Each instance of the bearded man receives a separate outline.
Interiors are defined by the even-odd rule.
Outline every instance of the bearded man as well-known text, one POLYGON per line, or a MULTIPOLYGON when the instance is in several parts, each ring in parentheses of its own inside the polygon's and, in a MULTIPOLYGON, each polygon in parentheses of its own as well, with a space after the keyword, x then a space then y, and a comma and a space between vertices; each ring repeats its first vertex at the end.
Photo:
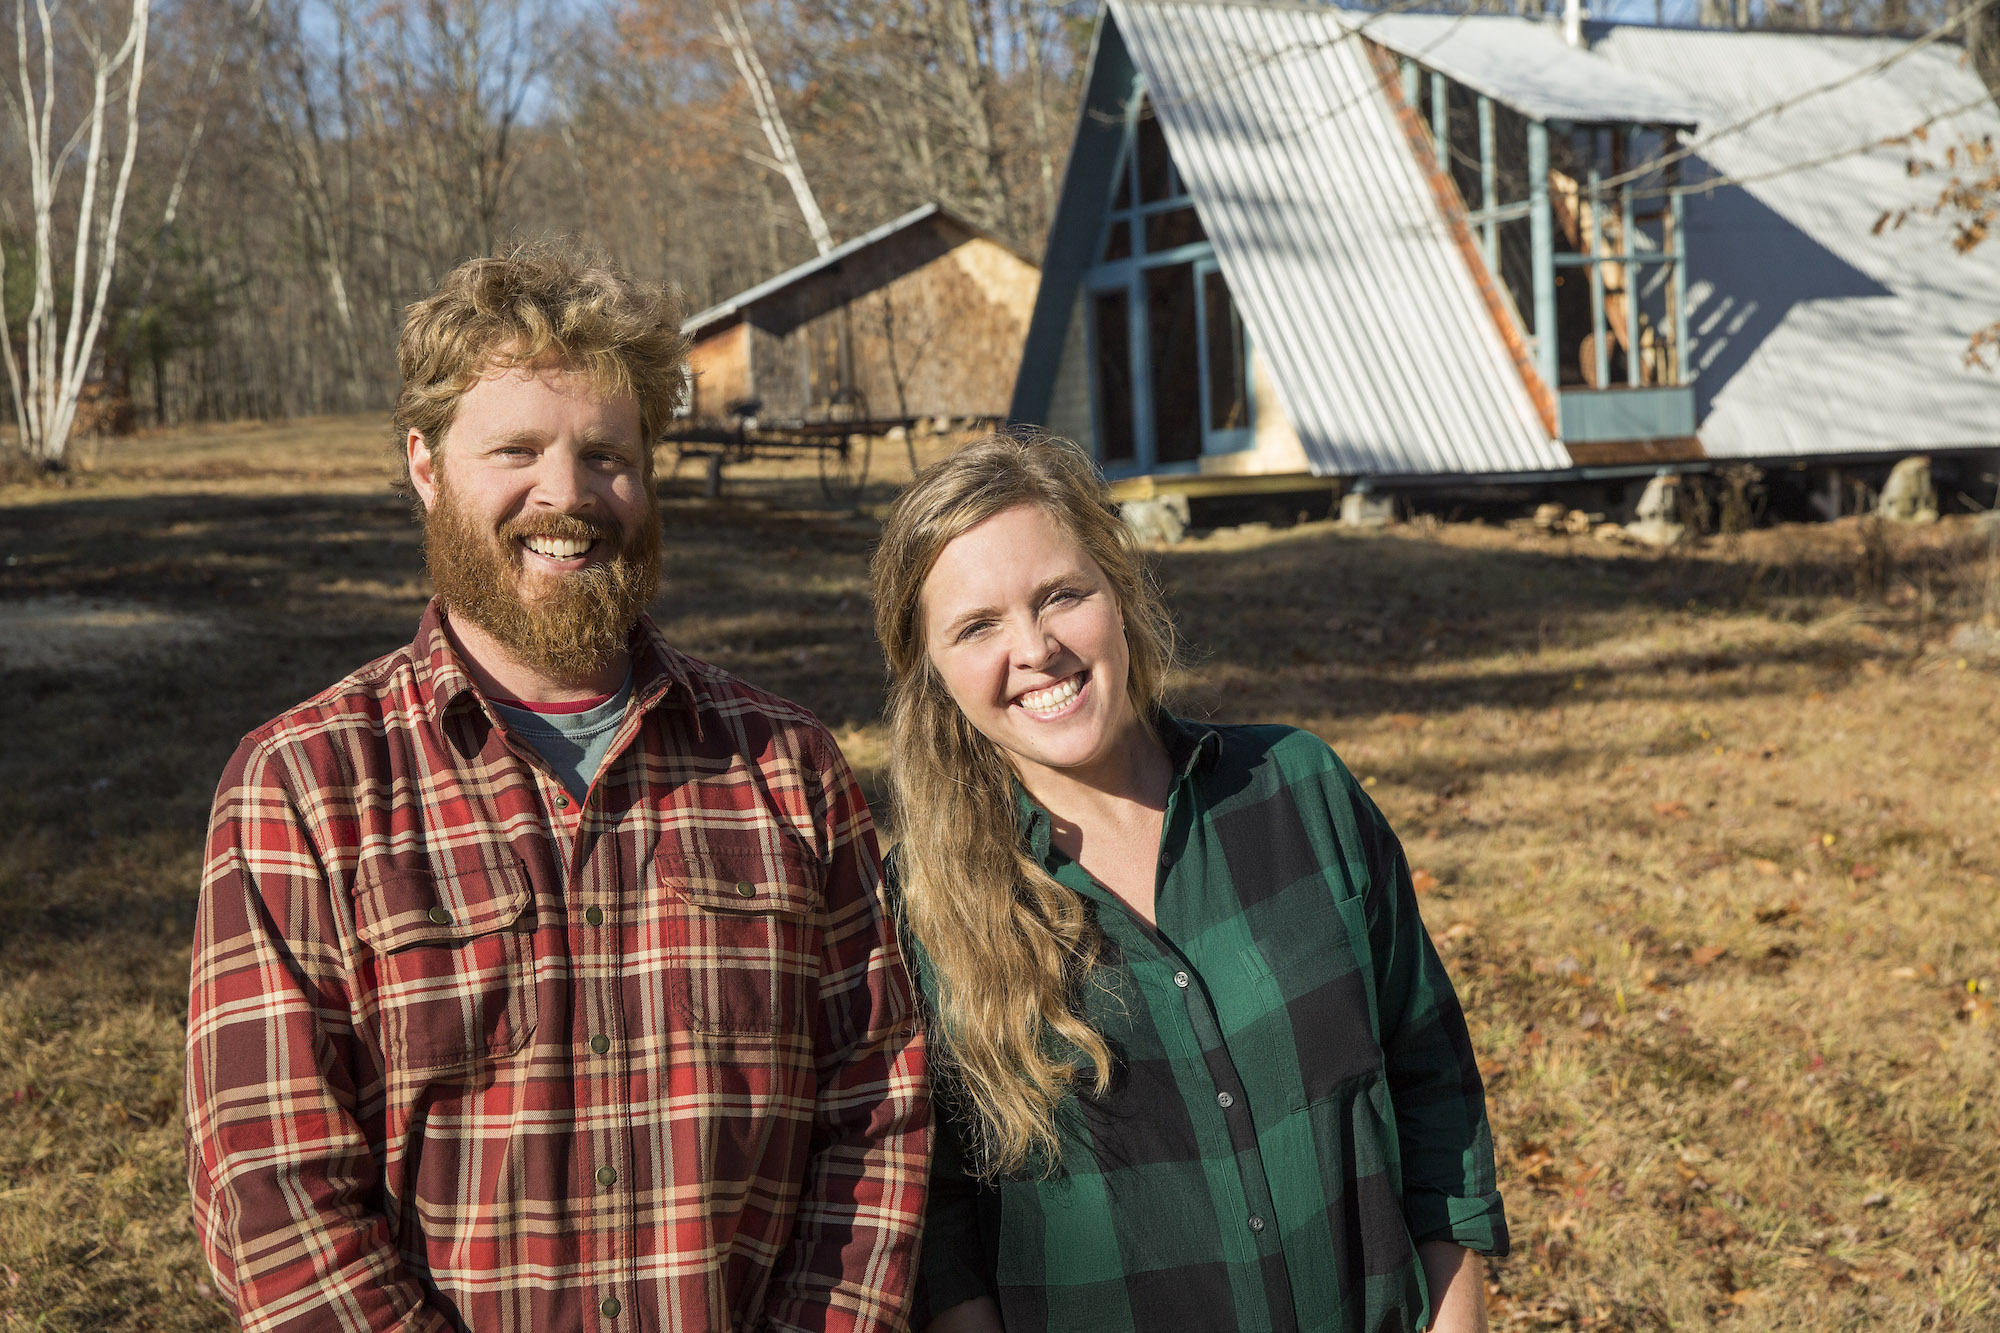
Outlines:
POLYGON ((189 1170, 200 1236, 221 1289, 248 1330, 900 1330, 925 1190, 927 1102, 911 995, 881 900, 874 831, 848 767, 812 715, 673 649, 645 613, 658 583, 662 537, 649 448, 686 393, 685 342, 669 295, 580 256, 545 247, 465 264, 406 315, 396 424, 436 593, 412 641, 248 735, 221 778, 204 863, 188 1026, 189 1170))

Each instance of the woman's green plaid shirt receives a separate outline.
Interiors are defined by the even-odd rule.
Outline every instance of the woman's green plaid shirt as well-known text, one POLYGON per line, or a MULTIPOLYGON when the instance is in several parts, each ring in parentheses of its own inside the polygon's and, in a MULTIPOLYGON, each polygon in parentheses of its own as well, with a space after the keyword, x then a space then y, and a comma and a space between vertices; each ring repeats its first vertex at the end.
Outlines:
POLYGON ((1073 1097, 1061 1118, 1062 1171, 982 1185, 964 1171, 957 1135, 940 1129, 915 1322, 983 1293, 999 1300, 1009 1332, 1228 1329, 1244 1332, 1417 1329, 1428 1313, 1416 1242, 1446 1239, 1491 1255, 1506 1253, 1507 1236, 1479 1075, 1455 992, 1419 918, 1406 861, 1383 817, 1333 753, 1311 734, 1276 726, 1205 727, 1166 717, 1161 726, 1179 774, 1165 816, 1154 930, 1050 845, 1048 814, 1022 797, 1023 836, 1055 877, 1093 902, 1106 940, 1102 987, 1086 986, 1085 1011, 1120 1057, 1117 1080, 1108 1095, 1073 1097))

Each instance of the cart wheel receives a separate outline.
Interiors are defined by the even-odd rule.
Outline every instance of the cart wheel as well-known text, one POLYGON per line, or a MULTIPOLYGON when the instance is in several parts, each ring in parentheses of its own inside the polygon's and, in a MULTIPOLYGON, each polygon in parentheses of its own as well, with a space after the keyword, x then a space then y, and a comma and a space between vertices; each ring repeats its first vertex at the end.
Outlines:
POLYGON ((865 488, 872 450, 872 436, 843 437, 837 446, 823 446, 819 454, 819 479, 823 495, 831 502, 843 505, 852 505, 858 502, 865 488))

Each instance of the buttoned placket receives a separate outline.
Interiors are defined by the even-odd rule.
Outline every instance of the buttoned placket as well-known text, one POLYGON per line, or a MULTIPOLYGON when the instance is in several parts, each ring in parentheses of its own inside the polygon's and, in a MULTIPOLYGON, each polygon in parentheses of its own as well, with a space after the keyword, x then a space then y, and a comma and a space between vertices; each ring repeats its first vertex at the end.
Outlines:
MULTIPOLYGON (((1181 1035, 1204 1062, 1212 1083, 1213 1103, 1231 1144, 1243 1201, 1243 1214, 1237 1222, 1259 1262, 1277 1256, 1282 1267, 1282 1239, 1248 1094, 1225 1041, 1221 1024, 1197 967, 1158 924, 1149 924, 1092 878, 1091 883, 1101 903, 1125 914, 1131 927, 1159 952, 1159 962, 1169 969, 1187 1024, 1181 1035)), ((1216 740, 1212 732, 1202 736, 1178 772, 1162 820, 1154 896, 1156 923, 1171 903, 1177 867, 1185 866, 1189 840, 1201 819, 1198 771, 1216 740)), ((1289 1333, 1299 1326, 1288 1279, 1279 1288, 1284 1306, 1269 1310, 1271 1333, 1289 1333)), ((1038 826, 1031 825, 1031 845, 1046 866, 1050 853, 1048 818, 1038 809, 1038 826)))
POLYGON ((502 727, 510 751, 527 767, 545 813, 544 825, 555 842, 566 918, 583 923, 581 933, 571 928, 571 956, 602 960, 602 966, 571 967, 577 990, 572 1000, 589 1034, 574 1062, 578 1122, 586 1125, 588 1192, 598 1328, 617 1328, 626 1306, 635 1277, 632 1244, 637 1225, 629 1156, 633 1128, 625 1115, 611 1119, 611 1109, 630 1106, 623 1089, 628 1075, 622 1014, 623 979, 621 929, 629 914, 615 841, 591 837, 587 817, 598 802, 604 777, 635 742, 651 700, 643 704, 635 694, 631 707, 582 800, 573 797, 541 754, 502 727))
POLYGON ((570 801, 575 818, 567 826, 566 856, 572 864, 565 894, 583 922, 584 950, 601 965, 579 969, 580 976, 598 979, 581 982, 577 999, 590 1034, 576 1060, 578 1112, 593 1126, 589 1134, 591 1207, 595 1245, 598 1328, 612 1329, 635 1322, 625 1303, 636 1294, 633 1240, 638 1231, 630 1150, 634 1138, 626 1089, 629 1073, 623 1014, 624 977, 622 931, 638 909, 636 898, 647 880, 645 858, 636 863, 637 884, 625 883, 615 840, 593 836, 586 818, 600 802, 605 778, 637 742, 647 711, 658 698, 643 700, 637 694, 582 802, 570 801))

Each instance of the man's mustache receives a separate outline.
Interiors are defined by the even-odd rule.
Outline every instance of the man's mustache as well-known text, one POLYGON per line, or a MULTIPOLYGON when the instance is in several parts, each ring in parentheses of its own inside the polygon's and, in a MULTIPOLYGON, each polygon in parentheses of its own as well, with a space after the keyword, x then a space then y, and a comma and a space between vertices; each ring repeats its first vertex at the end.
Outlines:
POLYGON ((536 537, 558 539, 591 540, 602 539, 616 544, 622 539, 623 531, 618 525, 606 519, 560 514, 545 514, 511 520, 500 528, 499 535, 506 541, 536 537))

